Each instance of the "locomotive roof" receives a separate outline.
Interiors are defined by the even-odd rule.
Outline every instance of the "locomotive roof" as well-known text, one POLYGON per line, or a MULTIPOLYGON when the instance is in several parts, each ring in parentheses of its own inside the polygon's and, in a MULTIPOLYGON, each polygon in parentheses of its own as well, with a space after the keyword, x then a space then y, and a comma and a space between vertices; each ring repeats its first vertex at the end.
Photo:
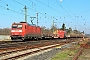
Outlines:
POLYGON ((26 22, 15 23, 15 22, 12 24, 21 24, 25 23, 29 25, 30 26, 37 26, 34 24, 30 24, 26 22))
POLYGON ((30 26, 37 26, 34 24, 32 24, 26 23, 30 26))

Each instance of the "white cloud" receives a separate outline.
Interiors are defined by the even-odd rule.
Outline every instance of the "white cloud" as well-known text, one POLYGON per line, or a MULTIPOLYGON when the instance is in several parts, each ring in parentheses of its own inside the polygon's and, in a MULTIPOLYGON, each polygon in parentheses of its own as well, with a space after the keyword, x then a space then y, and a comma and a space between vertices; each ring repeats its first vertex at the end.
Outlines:
POLYGON ((61 0, 60 0, 61 2, 63 1, 61 0))

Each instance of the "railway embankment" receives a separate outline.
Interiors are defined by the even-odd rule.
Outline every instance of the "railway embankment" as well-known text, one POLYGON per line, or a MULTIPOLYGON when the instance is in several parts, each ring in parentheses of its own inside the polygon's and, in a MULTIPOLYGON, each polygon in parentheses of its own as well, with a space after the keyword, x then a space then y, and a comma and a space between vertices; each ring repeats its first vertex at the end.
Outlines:
POLYGON ((89 60, 90 58, 90 39, 88 38, 84 38, 82 39, 76 42, 79 42, 76 44, 71 44, 72 47, 63 49, 63 50, 56 54, 51 60, 89 60))
POLYGON ((0 35, 0 41, 11 41, 10 35, 0 35))
POLYGON ((87 38, 82 38, 84 39, 80 38, 73 38, 75 39, 70 39, 56 40, 48 40, 34 41, 19 42, 6 43, 2 44, 1 43, 0 50, 1 52, 0 53, 1 59, 10 59, 21 60, 25 60, 23 59, 28 60, 70 60, 77 59, 81 54, 80 50, 81 50, 82 47, 86 47, 87 43, 86 45, 87 41, 89 44, 89 39, 87 38), (80 52, 80 54, 77 53, 80 52))

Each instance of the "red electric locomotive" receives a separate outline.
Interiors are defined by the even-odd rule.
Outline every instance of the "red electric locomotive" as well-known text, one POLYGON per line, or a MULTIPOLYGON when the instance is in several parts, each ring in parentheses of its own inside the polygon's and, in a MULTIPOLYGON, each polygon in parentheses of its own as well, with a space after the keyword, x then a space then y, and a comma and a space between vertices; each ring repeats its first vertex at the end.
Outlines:
POLYGON ((26 22, 15 23, 15 21, 12 25, 11 30, 11 37, 12 41, 14 39, 23 39, 21 40, 30 39, 37 39, 41 37, 41 28, 40 27, 33 24, 31 25, 26 22))
POLYGON ((65 31, 61 30, 58 30, 58 37, 61 38, 65 38, 65 31))
POLYGON ((53 38, 65 38, 65 31, 61 30, 56 30, 53 34, 53 38))

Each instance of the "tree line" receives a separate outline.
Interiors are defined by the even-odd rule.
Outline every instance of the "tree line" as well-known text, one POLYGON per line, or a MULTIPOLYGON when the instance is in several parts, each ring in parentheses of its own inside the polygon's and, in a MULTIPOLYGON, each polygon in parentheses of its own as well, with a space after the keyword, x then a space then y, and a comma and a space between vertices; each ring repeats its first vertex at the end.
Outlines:
MULTIPOLYGON (((45 26, 41 26, 42 33, 44 33, 48 34, 49 33, 50 34, 51 32, 51 34, 58 29, 60 30, 64 30, 65 31, 69 34, 72 33, 72 32, 77 34, 78 33, 82 33, 80 31, 76 30, 72 30, 72 28, 70 28, 66 29, 65 24, 63 23, 61 28, 58 28, 57 25, 55 25, 53 26, 52 24, 51 28, 46 28, 45 26)), ((0 28, 0 35, 10 35, 10 30, 11 32, 10 28, 2 28, 4 29, 0 28)))
POLYGON ((2 28, 4 29, 0 28, 0 35, 10 35, 10 28, 2 28))
POLYGON ((67 29, 64 23, 63 23, 61 28, 58 28, 57 25, 55 25, 53 26, 52 24, 51 28, 47 28, 44 26, 40 27, 42 28, 42 33, 47 33, 45 34, 50 33, 52 33, 57 30, 62 30, 66 32, 68 34, 74 34, 72 35, 77 34, 82 34, 83 33, 84 35, 84 32, 81 32, 77 30, 72 30, 72 28, 70 27, 67 29))

